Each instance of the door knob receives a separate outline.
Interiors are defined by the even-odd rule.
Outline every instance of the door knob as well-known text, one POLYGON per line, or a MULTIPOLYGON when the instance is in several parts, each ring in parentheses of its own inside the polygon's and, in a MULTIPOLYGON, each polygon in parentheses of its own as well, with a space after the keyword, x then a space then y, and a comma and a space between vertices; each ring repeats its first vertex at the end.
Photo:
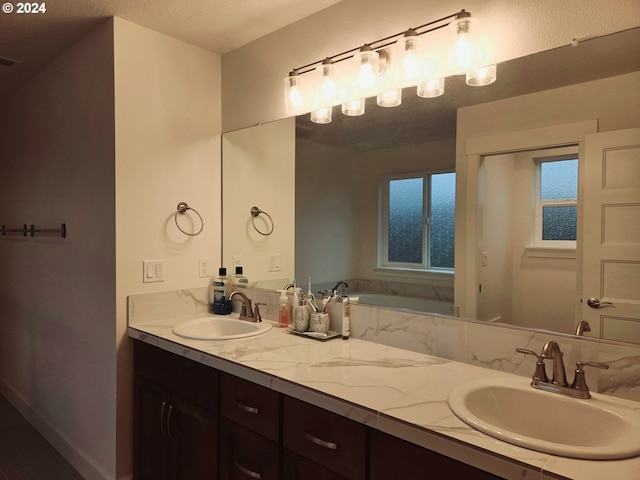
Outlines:
POLYGON ((599 298, 593 297, 591 297, 587 299, 587 305, 592 308, 598 308, 605 305, 611 306, 614 305, 610 302, 601 302, 599 298))

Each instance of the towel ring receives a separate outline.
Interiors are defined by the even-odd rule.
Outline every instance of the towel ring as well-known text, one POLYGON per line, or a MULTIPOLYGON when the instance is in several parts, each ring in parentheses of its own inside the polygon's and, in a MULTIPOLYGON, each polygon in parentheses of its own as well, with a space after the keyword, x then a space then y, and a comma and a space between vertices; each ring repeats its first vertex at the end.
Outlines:
POLYGON ((274 228, 274 223, 272 218, 268 213, 261 210, 256 206, 253 206, 250 210, 251 217, 251 221, 254 228, 258 233, 264 236, 268 236, 273 232, 274 228), (264 213, 269 219, 271 223, 271 227, 269 231, 265 233, 259 230, 256 226, 254 222, 255 218, 262 213, 264 213))
POLYGON ((174 215, 174 220, 178 229, 183 233, 188 236, 196 236, 200 234, 203 230, 204 224, 203 220, 201 216, 196 210, 192 208, 185 202, 178 203, 176 211, 174 215), (191 209, 199 217, 201 225, 198 231, 194 233, 189 233, 185 231, 179 226, 177 218, 178 218, 178 214, 185 215, 191 209))

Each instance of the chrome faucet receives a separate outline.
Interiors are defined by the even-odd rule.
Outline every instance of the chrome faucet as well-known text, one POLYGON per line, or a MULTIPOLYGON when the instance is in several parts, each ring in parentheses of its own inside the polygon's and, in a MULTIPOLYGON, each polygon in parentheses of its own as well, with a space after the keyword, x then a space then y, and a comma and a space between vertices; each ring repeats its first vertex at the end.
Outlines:
MULTIPOLYGON (((335 291, 337 296, 338 293, 338 289, 342 286, 345 288, 346 288, 350 287, 346 281, 338 281, 334 287, 333 287, 332 291, 335 291)), ((344 289, 343 289, 342 293, 344 293, 344 289)))
POLYGON ((566 374, 563 359, 563 355, 557 342, 550 340, 543 346, 542 355, 546 358, 552 358, 553 362, 553 370, 552 383, 561 387, 567 387, 566 374))
POLYGON ((589 366, 602 369, 608 369, 609 365, 596 362, 585 362, 577 361, 574 380, 570 387, 566 380, 566 375, 562 357, 563 355, 557 342, 550 339, 543 348, 542 353, 538 354, 530 350, 519 348, 516 349, 517 352, 534 356, 537 358, 536 369, 531 382, 532 387, 553 393, 557 393, 580 399, 589 399, 591 396, 585 379, 584 366, 589 366), (553 377, 550 382, 547 376, 544 361, 548 358, 553 358, 553 377))
POLYGON ((576 328, 575 335, 579 336, 583 336, 584 331, 585 332, 589 332, 591 331, 589 323, 585 320, 581 320, 578 324, 576 328))
POLYGON ((239 291, 233 291, 229 296, 230 302, 235 296, 239 296, 242 303, 241 312, 240 310, 239 318, 243 320, 249 320, 254 321, 257 323, 262 321, 259 309, 259 305, 257 302, 255 306, 255 312, 252 308, 251 300, 243 293, 239 291))

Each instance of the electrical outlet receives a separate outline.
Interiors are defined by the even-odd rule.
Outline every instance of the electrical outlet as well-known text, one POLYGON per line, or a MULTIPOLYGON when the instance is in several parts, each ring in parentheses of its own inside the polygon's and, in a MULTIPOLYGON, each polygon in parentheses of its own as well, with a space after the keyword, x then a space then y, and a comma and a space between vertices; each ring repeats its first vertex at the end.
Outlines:
POLYGON ((242 266, 242 255, 234 255, 233 258, 233 265, 234 269, 236 266, 242 266))
POLYGON ((209 257, 198 257, 198 267, 199 277, 207 277, 211 275, 210 270, 210 264, 209 257))

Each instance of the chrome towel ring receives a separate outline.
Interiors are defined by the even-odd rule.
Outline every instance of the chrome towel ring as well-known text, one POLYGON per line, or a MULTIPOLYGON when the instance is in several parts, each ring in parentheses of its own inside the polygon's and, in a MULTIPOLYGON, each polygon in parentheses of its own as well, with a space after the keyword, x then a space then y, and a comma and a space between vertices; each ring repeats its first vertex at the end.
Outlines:
POLYGON ((273 232, 274 228, 274 223, 272 218, 267 212, 260 210, 257 206, 253 206, 250 210, 251 217, 251 221, 254 228, 258 233, 264 236, 268 236, 273 232), (258 217, 262 213, 267 216, 271 224, 270 230, 266 233, 259 230, 256 226, 254 221, 256 217, 258 217))
POLYGON ((183 233, 188 236, 196 236, 200 234, 203 230, 204 224, 203 220, 201 216, 196 210, 192 208, 185 202, 178 203, 176 211, 174 215, 174 220, 178 229, 183 233), (191 209, 199 217, 201 225, 198 231, 194 233, 189 233, 184 230, 179 226, 178 221, 178 214, 185 215, 191 209))

